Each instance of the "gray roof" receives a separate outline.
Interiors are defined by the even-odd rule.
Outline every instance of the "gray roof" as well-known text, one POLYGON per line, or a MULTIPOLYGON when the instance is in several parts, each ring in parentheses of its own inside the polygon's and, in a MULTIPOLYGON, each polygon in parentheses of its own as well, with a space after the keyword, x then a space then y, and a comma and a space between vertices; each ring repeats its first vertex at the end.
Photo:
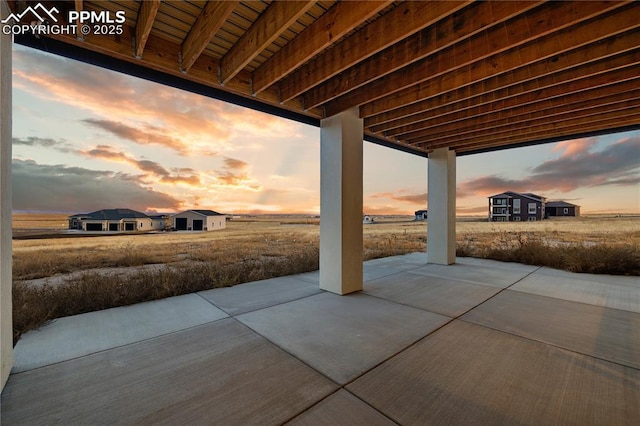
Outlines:
POLYGON ((212 210, 200 209, 192 209, 186 211, 194 212, 200 214, 204 216, 213 216, 224 215, 222 214, 212 210))
POLYGON ((573 204, 563 201, 550 201, 552 202, 547 202, 546 205, 548 207, 580 207, 577 205, 573 204))
POLYGON ((487 198, 507 198, 515 196, 525 197, 528 198, 533 199, 536 201, 541 201, 545 198, 544 197, 531 193, 518 193, 511 191, 506 191, 506 192, 490 196, 487 198))
POLYGON ((118 220, 128 218, 149 218, 146 214, 136 211, 129 209, 115 208, 117 209, 104 209, 89 213, 82 216, 89 220, 118 220))

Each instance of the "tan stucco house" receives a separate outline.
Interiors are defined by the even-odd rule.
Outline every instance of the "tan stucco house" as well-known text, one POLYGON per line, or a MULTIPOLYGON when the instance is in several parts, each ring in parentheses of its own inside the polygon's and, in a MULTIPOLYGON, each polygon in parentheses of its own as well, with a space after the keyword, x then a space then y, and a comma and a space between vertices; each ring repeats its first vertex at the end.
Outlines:
POLYGON ((97 232, 107 231, 118 232, 129 232, 142 231, 165 230, 165 220, 164 216, 149 216, 143 213, 129 209, 123 208, 117 208, 115 209, 104 209, 85 214, 77 214, 69 217, 69 229, 75 229, 84 231, 97 232))
POLYGON ((172 229, 179 231, 209 231, 218 230, 226 228, 226 215, 210 210, 187 210, 171 216, 172 229))

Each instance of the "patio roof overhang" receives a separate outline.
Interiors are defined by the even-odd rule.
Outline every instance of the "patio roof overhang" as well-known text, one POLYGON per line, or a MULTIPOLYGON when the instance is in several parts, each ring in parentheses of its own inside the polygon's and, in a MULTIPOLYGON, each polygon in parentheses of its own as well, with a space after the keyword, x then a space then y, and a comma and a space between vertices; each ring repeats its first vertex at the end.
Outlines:
POLYGON ((73 15, 88 14, 85 34, 48 31, 37 35, 5 33, 6 24, 0 36, 0 301, 0 384, 4 386, 12 365, 11 312, 11 72, 11 40, 48 51, 311 124, 320 125, 321 206, 320 249, 320 288, 340 294, 362 290, 362 189, 362 138, 429 158, 428 193, 430 231, 427 262, 445 265, 455 263, 455 156, 640 128, 640 2, 410 1, 181 1, 0 1, 1 21, 47 28, 68 26, 73 15), (38 16, 46 11, 51 20, 38 16))
MULTIPOLYGON (((75 1, 8 1, 12 12, 21 13, 38 4, 59 9, 60 24, 65 24, 70 11, 109 12, 111 17, 124 10, 123 34, 97 35, 94 30, 82 38, 70 34, 15 37, 16 42, 303 122, 319 125, 320 120, 357 106, 364 123, 364 139, 427 157, 431 150, 446 147, 460 155, 640 128, 640 3, 627 1, 554 2, 390 1, 208 1, 164 2, 158 1, 75 1)), ((34 19, 28 12, 22 18, 25 23, 34 19)))

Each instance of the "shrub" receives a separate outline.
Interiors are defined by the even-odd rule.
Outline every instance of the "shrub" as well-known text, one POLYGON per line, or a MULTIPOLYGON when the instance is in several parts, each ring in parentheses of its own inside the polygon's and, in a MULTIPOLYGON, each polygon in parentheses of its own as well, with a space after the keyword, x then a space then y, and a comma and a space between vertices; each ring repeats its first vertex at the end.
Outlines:
POLYGON ((34 329, 53 319, 78 314, 154 300, 247 282, 312 271, 319 269, 318 247, 310 244, 306 249, 298 250, 284 257, 269 257, 257 256, 230 263, 208 261, 202 262, 187 262, 150 269, 140 269, 125 274, 86 272, 61 284, 32 285, 27 282, 14 282, 13 293, 14 344, 19 340, 20 336, 29 330, 34 329))

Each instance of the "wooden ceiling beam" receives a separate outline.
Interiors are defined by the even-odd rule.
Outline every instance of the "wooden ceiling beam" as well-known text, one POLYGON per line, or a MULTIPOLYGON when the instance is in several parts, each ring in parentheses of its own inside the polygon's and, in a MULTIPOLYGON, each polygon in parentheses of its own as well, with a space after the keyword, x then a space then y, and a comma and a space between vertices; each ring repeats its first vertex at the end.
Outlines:
MULTIPOLYGON (((624 3, 598 2, 550 2, 543 8, 537 8, 513 19, 507 23, 483 31, 479 34, 425 59, 407 66, 388 75, 384 78, 375 80, 351 92, 345 94, 325 104, 326 115, 330 116, 352 107, 364 104, 405 89, 410 90, 424 82, 429 82, 446 73, 462 68, 466 65, 474 64, 469 83, 487 78, 495 74, 500 74, 519 67, 608 36, 616 32, 620 32, 639 24, 636 16, 628 13, 624 3), (603 17, 598 15, 617 8, 614 12, 603 17), (585 22, 596 15, 598 19, 585 22), (535 39, 536 43, 527 43, 535 39)), ((462 79, 458 79, 457 86, 465 83, 462 79)))
MULTIPOLYGON (((488 71, 485 78, 475 79, 479 71, 470 65, 450 75, 446 75, 435 81, 429 81, 403 90, 360 107, 360 113, 365 119, 366 125, 371 126, 386 124, 427 110, 475 96, 479 94, 507 87, 545 76, 565 71, 583 64, 606 58, 638 47, 638 39, 640 33, 637 26, 626 32, 615 34, 607 38, 598 38, 591 43, 578 46, 560 53, 542 58, 536 62, 513 67, 506 72, 492 75, 488 71)), ((400 123, 392 123, 388 126, 407 124, 407 120, 400 123)), ((506 61, 517 59, 517 57, 504 60, 506 61)), ((504 56, 512 56, 511 51, 504 56)))
MULTIPOLYGON (((273 89, 266 90, 257 96, 251 95, 250 74, 244 71, 240 73, 227 86, 220 86, 218 79, 219 62, 206 54, 200 55, 187 74, 181 71, 178 60, 181 49, 180 45, 150 34, 146 44, 142 61, 133 56, 131 47, 134 41, 133 28, 125 27, 123 34, 116 37, 102 36, 83 41, 77 40, 73 35, 51 34, 49 37, 80 48, 96 52, 167 74, 210 87, 227 91, 251 99, 258 99, 264 103, 295 112, 299 112, 303 110, 301 102, 294 100, 286 104, 280 103, 277 90, 273 89)), ((322 118, 322 110, 310 110, 305 113, 311 117, 322 118)), ((67 22, 61 22, 62 26, 67 22)))
POLYGON ((134 55, 138 58, 142 58, 144 49, 160 5, 160 0, 149 0, 141 2, 137 18, 135 30, 135 42, 134 55))
POLYGON ((615 62, 600 62, 596 64, 602 69, 598 73, 569 70, 563 74, 571 74, 568 79, 552 78, 560 75, 543 77, 540 81, 532 80, 524 84, 513 86, 508 89, 504 89, 430 111, 432 115, 426 115, 425 119, 408 125, 384 131, 384 135, 400 138, 404 138, 413 132, 441 125, 452 125, 467 118, 510 109, 573 94, 585 93, 591 90, 617 83, 635 79, 640 71, 640 48, 631 54, 618 57, 615 62), (633 57, 633 62, 627 59, 633 57))
MULTIPOLYGON (((428 2, 414 1, 402 3, 397 7, 331 48, 298 69, 280 82, 282 100, 289 100, 301 94, 309 89, 346 70, 355 64, 400 41, 445 17, 449 15, 449 21, 465 22, 464 18, 452 14, 468 5, 471 1, 428 2)), ((309 98, 305 95, 305 103, 310 109, 320 103, 309 104, 309 98)), ((394 58, 390 53, 387 57, 394 58)))
POLYGON ((498 112, 468 119, 448 126, 441 126, 426 128, 422 131, 409 134, 399 138, 410 144, 425 138, 432 140, 446 139, 453 137, 461 139, 478 133, 489 134, 525 122, 535 126, 537 120, 545 120, 550 123, 559 121, 586 113, 595 114, 619 109, 619 106, 632 101, 636 103, 640 92, 639 79, 617 85, 615 89, 611 86, 588 92, 589 99, 584 101, 584 94, 569 96, 552 101, 544 101, 510 110, 498 112), (623 92, 611 93, 615 91, 622 90, 623 92))
POLYGON ((362 106, 360 110, 365 119, 365 127, 379 126, 375 131, 381 131, 415 122, 412 116, 418 114, 418 120, 429 116, 428 111, 494 91, 511 92, 510 86, 523 83, 544 77, 552 85, 558 81, 553 77, 554 73, 564 79, 571 78, 573 73, 572 68, 580 67, 577 72, 581 75, 589 72, 598 73, 607 69, 590 65, 584 68, 583 64, 605 59, 640 46, 640 31, 633 29, 627 32, 545 58, 529 65, 518 67, 502 74, 491 76, 476 82, 471 81, 473 72, 471 65, 458 73, 444 76, 436 81, 410 88, 362 106))
MULTIPOLYGON (((502 138, 488 141, 476 142, 455 145, 450 147, 459 153, 482 151, 508 148, 517 146, 530 145, 534 145, 541 141, 548 141, 550 138, 556 141, 565 140, 569 140, 585 134, 607 132, 608 130, 617 131, 621 128, 640 125, 640 113, 636 113, 631 115, 600 120, 591 121, 586 124, 575 124, 556 131, 551 133, 547 130, 539 130, 521 134, 517 137, 508 135, 502 138)), ((425 148, 425 150, 430 151, 430 149, 425 148)))
POLYGON ((253 88, 255 95, 266 89, 323 50, 392 3, 390 0, 383 1, 358 1, 338 2, 286 45, 254 71, 253 78, 253 88))
POLYGON ((225 85, 230 80, 285 31, 301 16, 305 13, 314 5, 316 1, 277 1, 270 4, 267 8, 220 61, 220 82, 225 85))
MULTIPOLYGON (((75 11, 79 12, 83 11, 84 7, 83 0, 75 0, 74 3, 74 5, 75 11)), ((80 40, 84 40, 84 35, 79 31, 76 32, 76 37, 80 40)))
POLYGON ((189 33, 183 42, 181 48, 181 71, 188 72, 191 67, 207 46, 236 6, 239 1, 226 0, 224 1, 210 1, 206 3, 201 13, 193 24, 189 33))
MULTIPOLYGON (((339 75, 308 91, 304 95, 304 102, 307 107, 314 107, 325 103, 343 94, 356 89, 376 79, 381 78, 410 64, 423 59, 437 52, 474 35, 491 26, 497 25, 519 14, 538 6, 541 2, 529 2, 477 2, 455 13, 450 14, 445 18, 377 54, 362 62, 346 70, 339 75), (464 25, 459 24, 464 21, 464 25)), ((433 7, 431 3, 416 2, 428 5, 430 10, 433 7)), ((436 4, 447 5, 449 1, 436 4)), ((397 25, 404 25, 401 21, 397 25)))
POLYGON ((571 118, 557 121, 548 121, 544 119, 524 121, 510 127, 506 130, 484 132, 480 130, 474 135, 466 137, 453 137, 446 139, 415 141, 412 145, 435 149, 445 147, 465 146, 483 143, 490 143, 495 140, 502 140, 510 138, 517 140, 526 135, 544 133, 554 136, 567 128, 573 128, 591 125, 598 122, 634 117, 640 114, 640 103, 637 99, 619 104, 615 109, 607 108, 596 111, 589 110, 577 114, 571 118))

